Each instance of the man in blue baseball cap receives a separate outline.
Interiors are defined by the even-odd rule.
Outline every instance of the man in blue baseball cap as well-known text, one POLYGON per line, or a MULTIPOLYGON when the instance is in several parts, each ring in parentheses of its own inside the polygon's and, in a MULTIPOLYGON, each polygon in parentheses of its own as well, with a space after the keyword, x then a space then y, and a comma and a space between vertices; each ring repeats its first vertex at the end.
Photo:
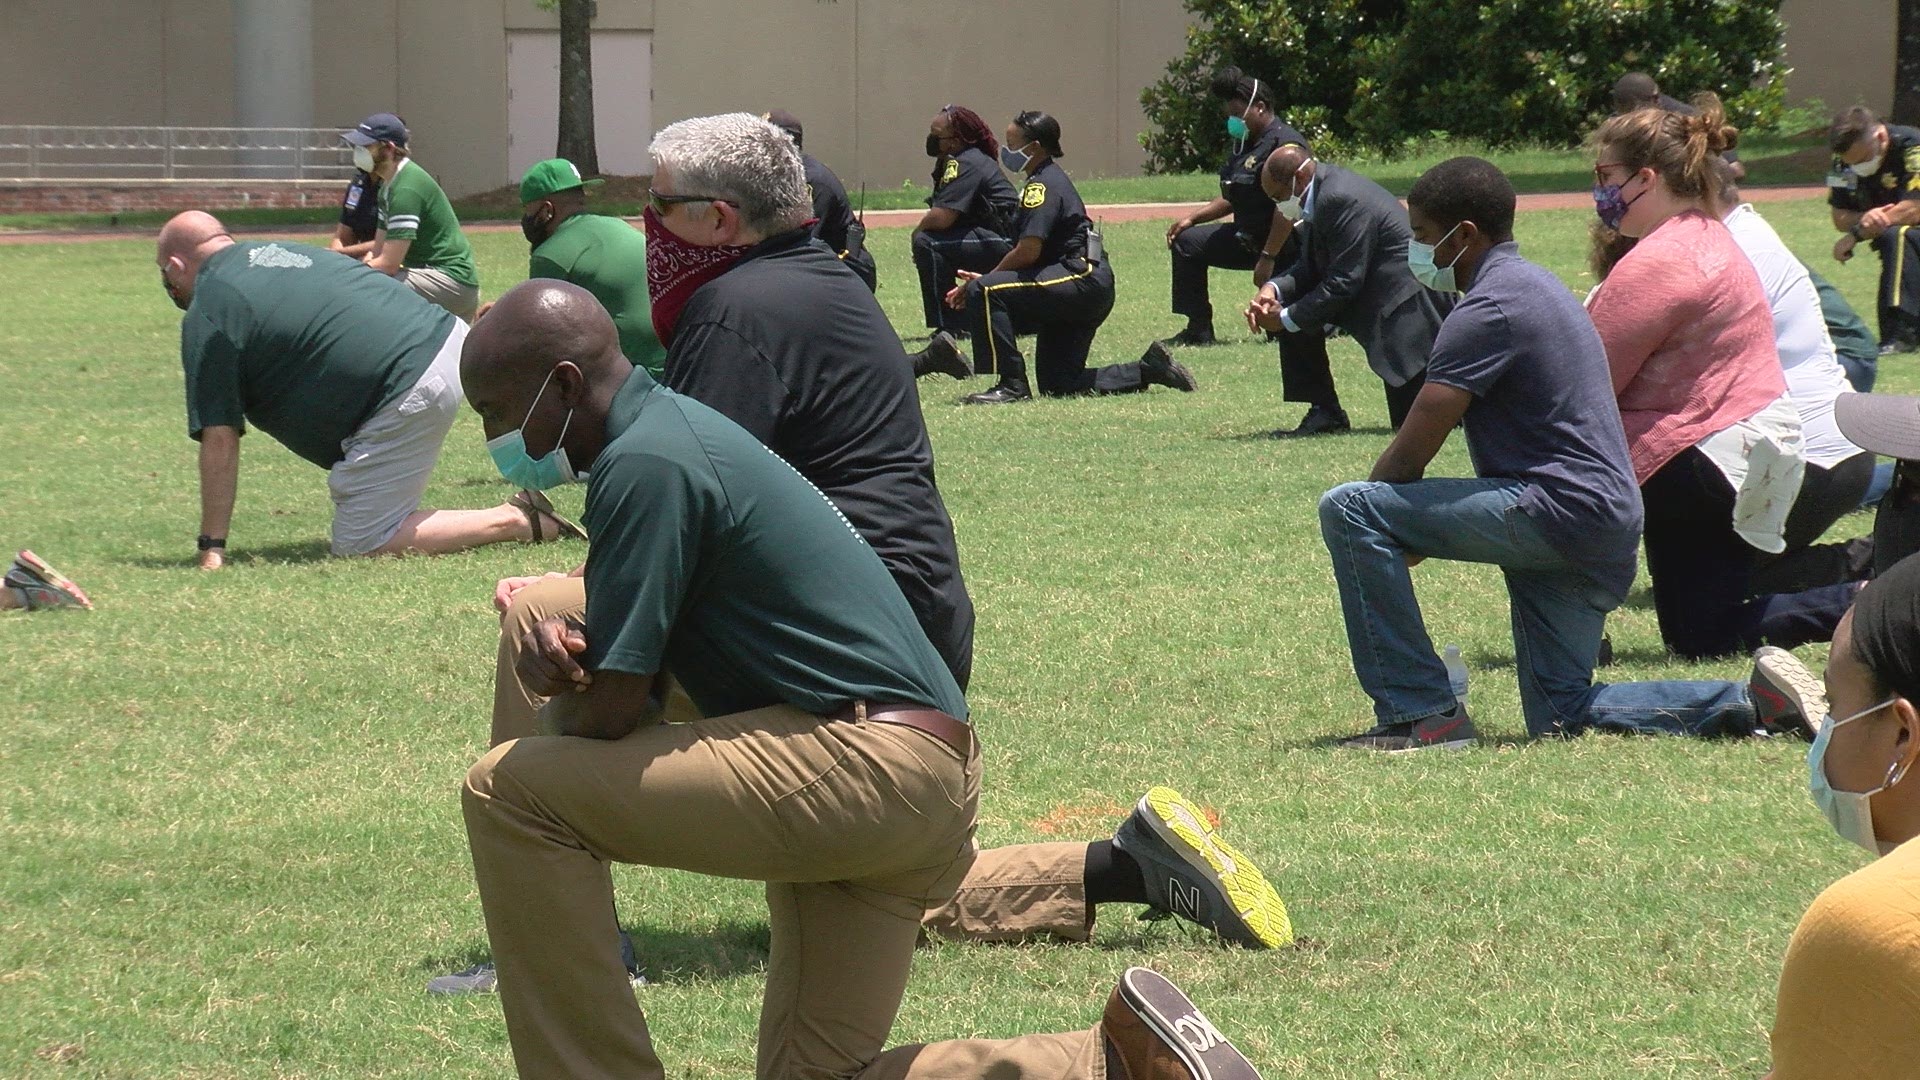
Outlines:
POLYGON ((381 185, 374 247, 363 259, 369 266, 400 279, 424 298, 470 323, 479 305, 479 283, 470 248, 446 194, 432 176, 410 159, 409 132, 403 121, 392 113, 375 113, 341 137, 354 147, 354 165, 377 179, 381 185))

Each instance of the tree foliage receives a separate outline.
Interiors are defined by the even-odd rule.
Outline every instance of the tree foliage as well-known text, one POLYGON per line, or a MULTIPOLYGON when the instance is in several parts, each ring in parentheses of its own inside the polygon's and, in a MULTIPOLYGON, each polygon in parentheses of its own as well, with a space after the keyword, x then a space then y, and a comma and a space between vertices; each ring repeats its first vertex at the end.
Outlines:
POLYGON ((1192 15, 1186 52, 1141 97, 1153 129, 1143 137, 1151 171, 1189 171, 1216 167, 1223 139, 1218 105, 1206 93, 1208 74, 1230 63, 1273 84, 1284 119, 1332 151, 1362 149, 1389 153, 1432 138, 1462 138, 1495 145, 1575 143, 1609 112, 1613 81, 1628 71, 1645 70, 1676 98, 1710 89, 1722 95, 1736 124, 1771 124, 1783 108, 1782 24, 1772 0, 1183 0, 1192 15))

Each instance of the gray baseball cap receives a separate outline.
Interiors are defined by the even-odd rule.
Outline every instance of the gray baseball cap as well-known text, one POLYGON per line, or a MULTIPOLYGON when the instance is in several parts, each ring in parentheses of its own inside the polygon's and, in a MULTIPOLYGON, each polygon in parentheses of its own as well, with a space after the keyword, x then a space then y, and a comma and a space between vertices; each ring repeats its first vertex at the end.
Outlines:
POLYGON ((1899 459, 1920 461, 1920 397, 1861 393, 1846 393, 1836 399, 1834 412, 1836 423, 1843 435, 1862 449, 1899 459))

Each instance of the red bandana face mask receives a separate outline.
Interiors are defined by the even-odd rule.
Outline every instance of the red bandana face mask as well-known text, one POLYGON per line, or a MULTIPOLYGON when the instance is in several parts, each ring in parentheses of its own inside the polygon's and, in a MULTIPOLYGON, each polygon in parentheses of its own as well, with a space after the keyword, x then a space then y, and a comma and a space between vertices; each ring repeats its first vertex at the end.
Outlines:
POLYGON ((669 230, 649 207, 643 214, 644 229, 647 240, 647 276, 653 326, 662 345, 670 347, 678 320, 685 305, 700 287, 723 274, 742 258, 752 245, 706 247, 690 243, 669 230))

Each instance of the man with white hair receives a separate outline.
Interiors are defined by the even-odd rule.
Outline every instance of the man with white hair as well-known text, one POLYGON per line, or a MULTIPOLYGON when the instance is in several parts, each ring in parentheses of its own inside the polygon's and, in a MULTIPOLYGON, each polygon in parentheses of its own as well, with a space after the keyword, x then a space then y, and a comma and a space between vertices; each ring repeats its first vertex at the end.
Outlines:
MULTIPOLYGON (((821 489, 880 556, 962 690, 971 672, 974 612, 961 575, 953 527, 935 481, 933 457, 909 361, 876 299, 834 254, 813 243, 805 223, 812 212, 800 152, 787 134, 758 116, 736 113, 682 120, 662 130, 652 144, 653 186, 645 217, 652 324, 668 351, 662 382, 737 422, 821 489)), ((585 601, 578 569, 565 578, 518 577, 501 582, 495 597, 506 613, 494 722, 495 740, 528 730, 538 701, 518 690, 507 640, 546 616, 580 610, 585 601)))
POLYGON ((491 510, 421 510, 420 500, 461 402, 458 362, 467 326, 392 279, 346 256, 293 242, 236 242, 217 218, 190 210, 172 218, 160 232, 156 259, 167 295, 185 313, 181 333, 189 435, 200 443, 201 521, 199 564, 204 570, 222 567, 236 497, 240 438, 250 423, 328 473, 334 508, 331 549, 334 555, 445 553, 508 540, 534 541, 584 533, 552 513, 552 505, 536 490, 525 490, 491 510))

